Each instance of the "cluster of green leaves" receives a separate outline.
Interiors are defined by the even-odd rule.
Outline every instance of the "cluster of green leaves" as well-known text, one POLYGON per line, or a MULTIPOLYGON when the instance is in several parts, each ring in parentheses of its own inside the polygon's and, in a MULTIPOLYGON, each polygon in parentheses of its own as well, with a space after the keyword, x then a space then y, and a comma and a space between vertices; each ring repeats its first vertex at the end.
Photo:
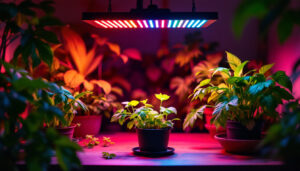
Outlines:
MULTIPOLYGON (((0 22, 5 24, 2 40, 1 52, 5 51, 5 49, 10 43, 19 38, 21 39, 20 45, 15 49, 14 57, 15 63, 20 55, 27 67, 35 67, 39 65, 42 61, 46 63, 51 66, 53 59, 53 53, 49 44, 50 43, 57 44, 59 42, 55 33, 49 30, 49 26, 57 26, 62 24, 57 18, 53 17, 54 8, 52 0, 47 0, 36 3, 30 0, 25 0, 17 4, 15 3, 0 3, 0 22), (29 61, 31 65, 29 65, 29 61)), ((5 53, 1 54, 5 56, 5 53)))
POLYGON ((116 154, 107 152, 102 152, 102 157, 106 159, 112 159, 116 157, 116 154))
POLYGON ((0 94, 0 121, 1 125, 0 146, 0 163, 2 169, 7 170, 17 170, 16 162, 21 159, 20 156, 23 150, 25 155, 26 168, 33 171, 38 170, 46 170, 51 161, 51 157, 54 155, 54 151, 60 165, 63 170, 69 170, 73 167, 79 167, 81 161, 77 158, 76 151, 81 149, 77 144, 72 142, 66 137, 59 135, 54 128, 45 128, 44 123, 50 122, 56 117, 61 123, 66 123, 63 112, 49 101, 49 90, 55 91, 60 91, 56 84, 47 82, 41 79, 34 79, 29 76, 25 70, 17 69, 10 65, 1 61, 5 69, 5 73, 0 74, 0 85, 1 89, 0 94))
POLYGON ((296 166, 299 166, 299 162, 300 150, 296 150, 300 148, 300 129, 299 125, 300 121, 300 106, 299 101, 295 101, 286 104, 285 107, 286 109, 280 122, 280 123, 273 125, 268 131, 266 137, 263 142, 264 150, 263 149, 264 154, 270 155, 270 156, 284 160, 288 164, 296 166))
MULTIPOLYGON (((230 68, 219 67, 212 70, 212 77, 218 72, 222 73, 223 83, 216 85, 212 84, 210 79, 202 80, 194 90, 192 96, 192 100, 198 99, 203 100, 203 98, 209 96, 207 101, 214 100, 215 102, 215 109, 213 113, 213 120, 215 124, 225 126, 227 120, 232 120, 239 121, 250 129, 254 124, 255 120, 263 119, 264 116, 275 119, 280 115, 278 113, 275 108, 280 104, 282 104, 284 100, 289 100, 293 99, 292 93, 292 83, 287 75, 283 71, 279 71, 270 76, 266 76, 266 72, 272 68, 273 64, 264 65, 258 70, 252 70, 245 73, 243 71, 248 61, 243 62, 236 56, 226 51, 227 55, 227 58, 230 68)), ((189 124, 193 123, 202 112, 206 106, 201 106, 197 113, 193 115, 191 114, 187 116, 186 123, 189 124)))
POLYGON ((240 4, 235 13, 233 24, 233 29, 236 35, 240 36, 247 22, 252 18, 256 18, 260 20, 260 26, 259 30, 261 34, 267 34, 270 27, 276 20, 279 20, 277 27, 278 35, 280 42, 284 42, 291 34, 293 29, 295 25, 300 25, 300 8, 291 8, 292 0, 243 0, 240 4))
POLYGON ((92 94, 92 92, 88 91, 87 91, 80 93, 76 93, 75 92, 74 97, 71 92, 67 90, 63 87, 59 87, 55 84, 53 84, 53 88, 48 91, 49 97, 49 101, 50 101, 52 105, 56 106, 62 111, 64 115, 65 123, 59 121, 59 119, 55 118, 49 122, 48 121, 47 126, 52 127, 68 127, 71 125, 76 113, 79 108, 85 111, 89 110, 88 109, 86 105, 79 99, 87 94, 92 94))
POLYGON ((99 138, 95 137, 92 135, 86 135, 86 137, 85 137, 88 142, 84 145, 89 148, 94 148, 92 147, 96 146, 100 144, 99 138))
POLYGON ((120 125, 123 125, 125 121, 130 120, 127 124, 127 128, 132 129, 134 125, 136 128, 145 129, 153 129, 172 128, 173 126, 173 122, 174 120, 178 120, 178 118, 172 119, 173 120, 168 120, 168 115, 173 114, 177 114, 177 112, 176 108, 172 107, 168 107, 168 108, 162 106, 162 103, 170 98, 170 96, 163 94, 159 93, 161 94, 155 94, 155 97, 160 100, 160 108, 159 112, 155 110, 154 110, 152 105, 147 103, 148 99, 141 101, 133 100, 129 102, 123 102, 124 105, 125 103, 125 108, 118 110, 112 117, 111 121, 114 122, 118 121, 120 125), (139 105, 140 104, 143 106, 138 107, 139 105))

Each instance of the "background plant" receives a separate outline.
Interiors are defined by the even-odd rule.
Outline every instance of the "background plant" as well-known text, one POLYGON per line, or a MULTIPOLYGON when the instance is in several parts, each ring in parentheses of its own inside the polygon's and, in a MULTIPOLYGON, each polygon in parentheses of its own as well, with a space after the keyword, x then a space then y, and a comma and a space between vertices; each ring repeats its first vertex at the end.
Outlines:
POLYGON ((69 91, 62 87, 57 88, 59 89, 53 92, 51 91, 48 92, 50 97, 49 101, 51 101, 52 105, 56 106, 61 109, 62 113, 63 111, 64 118, 66 122, 64 123, 60 122, 58 118, 54 117, 54 119, 47 123, 47 126, 52 127, 67 127, 71 126, 73 120, 76 114, 78 109, 82 109, 83 111, 87 111, 88 109, 86 105, 79 99, 87 94, 91 94, 93 93, 88 91, 80 93, 75 93, 74 97, 69 91))
POLYGON ((118 121, 120 125, 123 125, 126 120, 130 120, 127 124, 127 128, 132 129, 134 125, 136 128, 143 129, 153 129, 172 128, 173 126, 173 122, 171 121, 178 120, 177 118, 170 120, 168 120, 168 115, 173 114, 177 114, 177 110, 173 107, 169 107, 167 108, 162 106, 162 103, 170 98, 170 96, 163 94, 159 93, 161 94, 155 94, 155 97, 160 100, 159 112, 155 110, 154 110, 152 105, 147 103, 148 99, 141 101, 133 100, 129 102, 123 102, 124 105, 125 103, 125 108, 123 109, 118 110, 112 117, 112 122, 114 122, 118 121), (138 107, 139 104, 142 104, 142 106, 138 107))
POLYGON ((33 2, 30 0, 23 0, 19 4, 11 3, 0 3, 0 15, 1 27, 4 28, 1 37, 1 44, 0 48, 1 56, 2 60, 5 61, 5 56, 7 47, 13 42, 18 39, 21 41, 15 51, 13 59, 16 64, 19 56, 21 56, 20 60, 23 61, 22 65, 24 65, 27 69, 31 70, 39 65, 42 61, 51 67, 53 60, 53 53, 49 44, 50 43, 56 44, 59 43, 56 34, 49 29, 49 26, 53 27, 54 26, 61 25, 61 22, 56 18, 52 16, 54 9, 52 5, 53 1, 50 0, 46 1, 42 1, 38 3, 33 2))
POLYGON ((233 22, 233 27, 234 33, 238 36, 240 36, 247 22, 252 18, 259 19, 259 32, 263 35, 267 33, 271 25, 277 20, 279 21, 277 25, 277 29, 279 41, 282 43, 290 36, 294 27, 300 24, 299 17, 300 19, 300 9, 292 6, 292 0, 243 0, 239 6, 236 10, 233 22))

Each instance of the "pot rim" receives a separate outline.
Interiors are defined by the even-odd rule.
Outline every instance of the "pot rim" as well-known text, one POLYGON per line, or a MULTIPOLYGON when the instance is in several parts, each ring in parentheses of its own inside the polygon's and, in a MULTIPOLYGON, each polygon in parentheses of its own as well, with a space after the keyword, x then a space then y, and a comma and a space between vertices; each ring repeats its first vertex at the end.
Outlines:
POLYGON ((77 127, 76 126, 76 124, 71 124, 70 126, 64 127, 53 127, 56 129, 69 129, 77 127))
POLYGON ((138 130, 142 130, 151 131, 155 131, 168 130, 173 129, 171 127, 167 127, 167 128, 153 129, 149 129, 135 128, 138 130))

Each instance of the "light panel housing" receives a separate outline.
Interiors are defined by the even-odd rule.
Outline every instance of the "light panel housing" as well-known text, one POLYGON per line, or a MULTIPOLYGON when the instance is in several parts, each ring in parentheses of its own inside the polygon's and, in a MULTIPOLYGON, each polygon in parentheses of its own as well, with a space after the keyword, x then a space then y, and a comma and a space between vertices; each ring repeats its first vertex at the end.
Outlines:
POLYGON ((218 14, 215 12, 170 12, 167 10, 163 11, 152 11, 148 12, 132 11, 128 13, 124 12, 84 12, 82 15, 82 20, 98 28, 105 29, 194 29, 205 28, 215 22, 218 18, 218 14))

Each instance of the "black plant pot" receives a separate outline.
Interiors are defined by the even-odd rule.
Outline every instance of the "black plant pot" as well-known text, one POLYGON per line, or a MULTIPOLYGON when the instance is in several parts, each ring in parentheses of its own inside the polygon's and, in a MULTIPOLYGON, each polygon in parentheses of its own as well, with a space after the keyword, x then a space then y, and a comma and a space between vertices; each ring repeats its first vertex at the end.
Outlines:
POLYGON ((241 139, 250 140, 257 139, 261 139, 262 126, 262 122, 260 121, 256 121, 254 126, 253 129, 250 130, 239 122, 238 121, 234 121, 228 120, 226 126, 226 130, 227 138, 230 139, 241 139))
POLYGON ((169 135, 171 130, 170 128, 160 129, 141 129, 137 128, 138 139, 139 145, 141 151, 150 152, 162 152, 167 150, 168 146, 169 139, 169 135))

